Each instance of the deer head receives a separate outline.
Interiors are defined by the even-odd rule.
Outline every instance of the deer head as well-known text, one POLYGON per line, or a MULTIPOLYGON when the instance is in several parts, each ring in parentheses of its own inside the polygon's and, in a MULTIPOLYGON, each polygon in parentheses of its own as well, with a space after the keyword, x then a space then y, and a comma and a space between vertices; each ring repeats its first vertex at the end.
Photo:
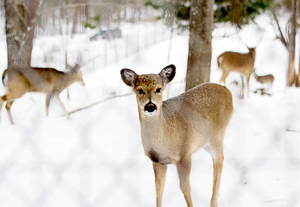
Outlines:
POLYGON ((75 76, 75 81, 81 83, 84 87, 85 83, 83 79, 83 76, 81 70, 80 71, 81 66, 80 64, 76 64, 73 66, 67 65, 69 69, 71 74, 73 75, 71 76, 75 76))
POLYGON ((136 94, 136 97, 138 105, 139 112, 147 116, 157 114, 156 112, 161 110, 162 106, 162 93, 166 85, 174 78, 176 71, 176 67, 173 65, 169 65, 162 69, 159 74, 146 74, 140 75, 136 74, 133 70, 129 69, 121 69, 121 77, 124 83, 129 86, 134 88, 133 89, 136 94))
POLYGON ((247 47, 249 51, 250 55, 251 53, 254 58, 256 54, 256 47, 247 47))

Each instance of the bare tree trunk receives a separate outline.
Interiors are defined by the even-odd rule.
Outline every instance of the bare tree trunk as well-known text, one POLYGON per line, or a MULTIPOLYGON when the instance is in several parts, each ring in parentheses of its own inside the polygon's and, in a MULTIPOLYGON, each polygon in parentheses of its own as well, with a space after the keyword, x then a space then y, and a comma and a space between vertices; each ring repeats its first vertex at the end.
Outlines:
MULTIPOLYGON (((296 87, 300 87, 300 54, 299 52, 299 57, 298 70, 298 74, 296 80, 296 87)), ((298 34, 299 38, 299 44, 300 42, 300 34, 298 34)), ((299 46, 299 50, 300 52, 300 48, 299 46)))
POLYGON ((294 84, 295 80, 295 46, 296 28, 296 8, 297 0, 292 0, 292 14, 291 19, 289 23, 290 24, 289 27, 290 30, 289 35, 289 41, 288 48, 289 56, 288 75, 288 86, 292 86, 294 84))
POLYGON ((40 0, 29 0, 28 6, 27 9, 27 23, 28 33, 28 37, 26 45, 27 49, 27 53, 29 53, 27 58, 27 62, 30 66, 31 63, 31 60, 33 44, 33 40, 35 33, 35 28, 37 21, 38 16, 37 15, 37 10, 39 6, 40 2, 40 0))
POLYGON ((188 62, 186 80, 186 90, 187 90, 197 85, 205 82, 209 82, 210 78, 211 54, 212 47, 211 45, 213 25, 213 10, 214 0, 192 0, 191 4, 190 19, 189 49, 188 58, 188 62))
POLYGON ((33 40, 35 28, 35 25, 37 21, 37 17, 36 13, 39 5, 39 0, 5 0, 6 24, 6 34, 7 46, 8 62, 8 66, 15 64, 30 65, 31 61, 31 57, 33 44, 33 40))
POLYGON ((84 9, 85 17, 86 21, 89 21, 89 0, 84 0, 85 5, 84 9))
POLYGON ((80 8, 76 7, 74 9, 73 23, 72 21, 73 26, 72 24, 72 30, 71 35, 73 36, 78 30, 78 9, 80 8))
POLYGON ((240 26, 242 22, 243 12, 243 4, 244 0, 231 0, 230 3, 232 7, 232 10, 229 15, 230 15, 230 20, 231 18, 230 22, 231 21, 237 25, 240 26))
MULTIPOLYGON (((299 57, 298 70, 298 74, 296 78, 296 87, 300 87, 300 54, 299 52, 299 57)), ((297 10, 295 11, 297 12, 296 17, 299 15, 299 9, 300 1, 298 0, 297 1, 296 3, 297 7, 296 5, 297 10)), ((298 32, 299 41, 299 45, 300 43, 300 34, 298 32)), ((299 46, 299 50, 300 52, 300 48, 299 46)))

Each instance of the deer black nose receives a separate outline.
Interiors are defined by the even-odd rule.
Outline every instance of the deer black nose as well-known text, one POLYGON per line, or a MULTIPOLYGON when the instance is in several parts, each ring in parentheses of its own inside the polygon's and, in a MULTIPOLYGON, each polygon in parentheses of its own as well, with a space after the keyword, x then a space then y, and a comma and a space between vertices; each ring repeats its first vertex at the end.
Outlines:
POLYGON ((156 110, 157 108, 155 104, 151 102, 150 102, 146 104, 144 108, 144 110, 148 112, 152 112, 156 110))

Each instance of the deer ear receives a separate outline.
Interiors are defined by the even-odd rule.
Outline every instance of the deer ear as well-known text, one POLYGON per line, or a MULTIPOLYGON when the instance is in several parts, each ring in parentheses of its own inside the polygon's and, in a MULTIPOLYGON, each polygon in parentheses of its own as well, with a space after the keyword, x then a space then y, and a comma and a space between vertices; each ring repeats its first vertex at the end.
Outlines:
POLYGON ((80 70, 80 64, 76 64, 73 66, 69 66, 70 70, 71 71, 72 71, 76 72, 80 70))
POLYGON ((163 80, 164 84, 166 84, 173 80, 174 77, 176 73, 176 69, 175 65, 171 64, 172 65, 169 65, 162 69, 160 73, 159 74, 163 80))
POLYGON ((132 70, 128 69, 124 68, 126 69, 123 69, 120 71, 121 77, 124 83, 129 86, 133 87, 135 83, 136 79, 138 75, 132 70))
POLYGON ((66 64, 66 68, 67 70, 71 70, 72 68, 72 66, 68 64, 66 64))

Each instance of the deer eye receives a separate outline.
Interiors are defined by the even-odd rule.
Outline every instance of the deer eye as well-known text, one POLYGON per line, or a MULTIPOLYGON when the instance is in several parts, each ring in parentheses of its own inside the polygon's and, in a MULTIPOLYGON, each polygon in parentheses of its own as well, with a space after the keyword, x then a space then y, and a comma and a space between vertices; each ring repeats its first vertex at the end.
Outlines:
POLYGON ((139 89, 137 90, 138 94, 144 94, 144 91, 141 89, 139 89))
POLYGON ((160 93, 161 92, 161 88, 157 88, 156 91, 156 93, 160 93))

